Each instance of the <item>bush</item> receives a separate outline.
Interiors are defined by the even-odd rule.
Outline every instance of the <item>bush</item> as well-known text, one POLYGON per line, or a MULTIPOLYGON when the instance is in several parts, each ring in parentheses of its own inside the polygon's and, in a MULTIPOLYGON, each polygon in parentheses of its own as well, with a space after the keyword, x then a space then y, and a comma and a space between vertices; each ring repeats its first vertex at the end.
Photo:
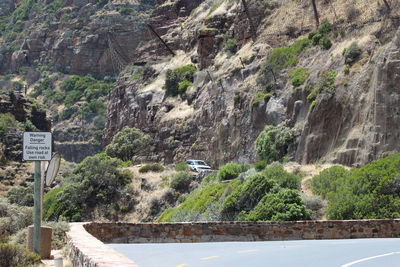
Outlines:
POLYGON ((304 68, 295 68, 290 71, 289 76, 291 78, 291 82, 293 86, 297 87, 303 85, 309 76, 308 69, 304 68))
POLYGON ((188 172, 183 171, 175 174, 172 178, 170 183, 170 187, 175 190, 182 193, 187 192, 189 191, 190 185, 193 179, 190 173, 188 172))
POLYGON ((276 184, 272 179, 264 174, 256 174, 248 180, 234 190, 230 195, 226 197, 223 203, 221 210, 221 215, 224 220, 235 220, 240 212, 248 212, 254 208, 263 197, 265 194, 269 193, 276 184))
POLYGON ((138 169, 140 173, 155 172, 162 172, 164 171, 164 167, 160 164, 158 163, 155 163, 151 164, 147 164, 138 169))
POLYGON ((194 77, 194 75, 197 70, 195 66, 190 64, 173 70, 167 70, 166 75, 166 80, 164 85, 164 89, 166 90, 167 95, 175 96, 180 94, 184 94, 186 91, 186 89, 192 85, 194 77))
POLYGON ((235 189, 240 183, 239 179, 235 179, 228 183, 212 183, 204 185, 191 192, 183 203, 177 207, 165 211, 157 218, 157 222, 198 221, 219 221, 219 208, 224 199, 227 194, 235 189), (217 214, 215 214, 215 210, 217 210, 217 214))
POLYGON ((20 186, 11 188, 7 193, 7 199, 8 199, 10 203, 19 205, 20 206, 33 206, 34 202, 33 197, 33 182, 26 187, 20 186))
POLYGON ((273 49, 271 53, 268 58, 267 63, 272 69, 275 73, 287 67, 291 66, 295 66, 298 62, 298 55, 302 53, 310 44, 310 40, 303 38, 305 39, 300 39, 294 42, 291 46, 278 48, 273 49))
POLYGON ((0 113, 0 142, 4 142, 6 136, 10 131, 13 128, 20 130, 23 130, 23 125, 15 119, 15 117, 10 113, 0 113))
POLYGON ((105 150, 108 155, 112 157, 116 157, 124 161, 131 160, 133 156, 137 155, 141 155, 149 150, 150 137, 142 132, 138 129, 125 127, 113 137, 112 142, 108 145, 107 145, 105 150))
POLYGON ((319 44, 323 49, 328 50, 332 47, 332 43, 330 39, 328 37, 324 37, 320 40, 319 44))
POLYGON ((96 208, 96 212, 105 214, 102 216, 114 218, 112 212, 119 210, 119 201, 125 197, 122 194, 127 186, 132 180, 132 174, 126 170, 124 171, 117 168, 122 161, 99 154, 94 156, 85 158, 73 171, 73 173, 64 180, 63 186, 54 189, 48 192, 44 198, 44 219, 49 220, 56 220, 61 217, 69 221, 79 221, 92 218, 93 209, 96 208))
POLYGON ((311 211, 306 208, 297 190, 283 189, 277 193, 265 195, 259 203, 244 219, 250 221, 285 221, 308 220, 311 218, 311 211))
POLYGON ((175 170, 179 172, 180 171, 190 171, 190 169, 187 163, 185 162, 179 162, 177 165, 176 163, 175 170))
POLYGON ((348 64, 352 64, 356 62, 362 53, 362 51, 357 42, 353 42, 350 46, 343 51, 343 55, 345 58, 345 63, 348 64))
POLYGON ((255 168, 257 171, 261 171, 265 169, 267 165, 265 161, 259 161, 255 164, 255 168))
POLYGON ((219 168, 217 175, 217 177, 220 181, 227 180, 231 180, 237 178, 240 173, 244 171, 241 165, 234 163, 228 163, 219 168))
POLYGON ((66 244, 65 236, 68 231, 69 231, 70 227, 68 222, 64 221, 60 221, 56 222, 57 221, 53 221, 51 222, 45 222, 44 225, 52 228, 52 243, 51 248, 54 249, 59 249, 63 248, 66 244))
POLYGON ((314 99, 311 103, 309 109, 310 112, 312 112, 315 108, 318 103, 318 100, 314 99))
POLYGON ((227 52, 234 54, 236 53, 237 49, 237 43, 236 39, 232 38, 225 38, 224 50, 227 52))
MULTIPOLYGON (((317 191, 325 195, 328 201, 327 216, 330 219, 375 219, 396 218, 400 217, 399 205, 400 201, 400 154, 394 154, 366 165, 358 169, 354 169, 347 172, 336 168, 335 176, 329 176, 328 171, 317 178, 316 183, 318 182, 317 191), (328 189, 322 188, 329 185, 328 189)), ((329 172, 334 172, 330 169, 329 172)))
POLYGON ((326 198, 327 194, 332 191, 336 191, 339 185, 338 182, 348 175, 348 171, 344 168, 340 166, 334 166, 324 170, 318 175, 313 177, 311 184, 312 190, 314 194, 320 195, 324 198, 326 198))
POLYGON ((187 80, 183 80, 185 81, 180 82, 178 86, 178 91, 177 93, 181 95, 185 94, 188 88, 192 86, 193 84, 193 83, 187 80))
POLYGON ((314 220, 319 220, 323 218, 324 212, 326 208, 326 202, 319 196, 302 194, 302 198, 307 209, 311 210, 312 212, 311 219, 314 220))
POLYGON ((322 24, 319 27, 318 32, 323 35, 325 35, 331 32, 332 30, 333 25, 328 22, 326 22, 322 24))
POLYGON ((21 266, 30 266, 35 265, 40 263, 40 256, 36 254, 30 252, 26 249, 15 245, 7 244, 0 244, 0 266, 8 267, 21 266))
POLYGON ((275 126, 269 125, 263 130, 257 138, 255 143, 257 155, 259 156, 259 158, 269 163, 276 161, 282 160, 284 156, 288 153, 289 146, 293 144, 295 140, 295 134, 294 130, 282 124, 275 126))
POLYGON ((263 92, 263 91, 261 92, 257 92, 257 93, 252 101, 252 106, 254 106, 261 102, 261 101, 265 101, 266 104, 272 96, 272 94, 267 92, 263 92))
POLYGON ((293 174, 286 172, 282 166, 283 165, 276 165, 268 168, 264 170, 264 175, 271 178, 272 179, 277 182, 278 185, 282 188, 295 189, 299 189, 300 187, 300 178, 297 176, 293 174))
POLYGON ((30 207, 26 207, 20 206, 13 204, 8 203, 5 199, 0 199, 0 241, 7 241, 6 239, 20 230, 32 224, 33 216, 33 209, 30 207))

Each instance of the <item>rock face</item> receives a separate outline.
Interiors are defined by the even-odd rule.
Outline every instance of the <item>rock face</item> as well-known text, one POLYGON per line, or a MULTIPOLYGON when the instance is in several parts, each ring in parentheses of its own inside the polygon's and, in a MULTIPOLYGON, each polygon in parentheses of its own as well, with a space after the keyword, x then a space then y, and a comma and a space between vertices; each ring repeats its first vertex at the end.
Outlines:
POLYGON ((338 88, 334 97, 318 104, 314 112, 308 115, 306 125, 302 134, 296 158, 300 162, 305 163, 314 162, 325 157, 333 162, 348 165, 358 165, 367 163, 389 153, 394 153, 400 151, 400 145, 398 141, 400 134, 400 83, 400 27, 392 41, 383 52, 370 57, 370 65, 366 67, 364 72, 360 74, 357 80, 348 87, 344 86, 338 88))
MULTIPOLYGON (((253 36, 249 21, 241 6, 227 5, 224 15, 207 16, 199 27, 188 19, 183 22, 187 26, 181 35, 176 34, 176 29, 170 28, 163 36, 171 46, 182 49, 198 68, 193 85, 183 98, 173 98, 166 96, 162 87, 165 73, 162 68, 174 68, 166 63, 159 68, 157 81, 129 80, 129 76, 121 76, 111 95, 108 110, 108 120, 105 133, 106 142, 110 142, 113 135, 125 126, 136 127, 152 136, 155 149, 146 160, 159 160, 169 163, 189 158, 201 158, 215 164, 231 161, 255 161, 254 140, 266 125, 276 125, 283 122, 299 130, 298 143, 293 159, 302 163, 313 163, 322 160, 351 166, 363 164, 389 153, 400 151, 399 136, 400 65, 399 54, 399 32, 394 25, 385 38, 393 40, 380 48, 376 39, 379 33, 374 33, 360 43, 364 52, 362 58, 351 67, 350 74, 344 74, 344 57, 333 49, 326 51, 316 47, 311 48, 299 60, 298 66, 309 69, 310 77, 304 86, 296 88, 290 83, 287 72, 269 73, 268 79, 272 97, 261 101, 255 101, 255 95, 264 90, 256 80, 260 75, 258 71, 261 64, 267 57, 271 46, 278 47, 297 33, 296 29, 288 28, 274 34, 268 31, 257 40, 255 45, 247 47, 253 36), (316 85, 322 73, 335 69, 338 73, 335 83, 335 90, 330 96, 319 96, 317 106, 310 112, 310 102, 307 98, 307 87, 316 85), (231 58, 222 56, 226 38, 234 38, 239 52, 231 58)), ((264 15, 275 14, 278 4, 266 7, 264 15)), ((253 20, 258 29, 269 26, 265 20, 253 20)), ((339 39, 334 40, 344 48, 350 44, 339 39)), ((249 12, 256 18, 261 9, 253 10, 249 12)))

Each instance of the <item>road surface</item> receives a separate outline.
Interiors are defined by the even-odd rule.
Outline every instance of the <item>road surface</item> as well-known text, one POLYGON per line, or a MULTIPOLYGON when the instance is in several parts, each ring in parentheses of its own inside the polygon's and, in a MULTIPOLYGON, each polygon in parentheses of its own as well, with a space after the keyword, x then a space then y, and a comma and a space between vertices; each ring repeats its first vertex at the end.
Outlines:
POLYGON ((291 267, 310 267, 321 266, 328 267, 332 266, 339 267, 383 267, 400 266, 400 238, 390 239, 360 239, 338 240, 312 240, 290 241, 246 242, 195 243, 172 243, 150 244, 108 244, 115 250, 133 260, 142 267, 264 267, 268 266, 291 267))

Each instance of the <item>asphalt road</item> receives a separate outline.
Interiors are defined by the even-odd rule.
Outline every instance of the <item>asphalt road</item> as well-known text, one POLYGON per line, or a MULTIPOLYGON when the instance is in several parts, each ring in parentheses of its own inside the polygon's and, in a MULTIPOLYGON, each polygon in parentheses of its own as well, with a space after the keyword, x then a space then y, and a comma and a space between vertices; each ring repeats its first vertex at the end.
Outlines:
POLYGON ((339 240, 313 240, 291 241, 247 242, 196 243, 173 243, 151 244, 108 244, 115 250, 133 260, 142 267, 264 267, 268 266, 299 267, 312 267, 319 266, 328 267, 332 266, 339 267, 358 267, 362 266, 375 267, 392 267, 400 266, 400 238, 390 239, 361 239, 339 240))

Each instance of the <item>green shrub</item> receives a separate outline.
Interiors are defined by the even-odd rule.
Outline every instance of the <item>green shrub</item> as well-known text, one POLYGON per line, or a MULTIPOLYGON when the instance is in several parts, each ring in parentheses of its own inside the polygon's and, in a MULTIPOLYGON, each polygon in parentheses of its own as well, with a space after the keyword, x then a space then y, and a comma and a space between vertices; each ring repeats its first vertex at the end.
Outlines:
POLYGON ((172 178, 170 183, 170 187, 174 189, 179 192, 188 192, 189 190, 190 183, 191 183, 193 179, 190 173, 188 172, 183 171, 176 173, 172 178))
POLYGON ((303 85, 307 79, 309 75, 308 69, 304 68, 294 68, 289 72, 289 76, 291 80, 292 85, 296 87, 303 85))
POLYGON ((330 219, 375 219, 396 218, 400 217, 399 205, 400 201, 400 154, 394 154, 387 157, 368 164, 360 168, 346 172, 340 169, 329 170, 321 174, 315 181, 316 185, 313 185, 313 189, 326 196, 328 201, 327 216, 330 219), (328 185, 328 189, 323 187, 328 185), (333 172, 332 176, 328 175, 333 172))
POLYGON ((180 82, 178 86, 178 94, 180 94, 181 95, 186 93, 187 89, 193 85, 193 83, 187 80, 183 80, 185 81, 180 82))
POLYGON ((282 166, 283 165, 277 165, 267 168, 263 173, 264 175, 272 179, 282 188, 295 189, 299 189, 300 187, 300 181, 299 177, 293 174, 286 172, 282 166))
POLYGON ((272 94, 267 92, 266 92, 261 91, 257 92, 253 100, 252 101, 252 106, 254 106, 258 104, 262 101, 268 102, 269 100, 272 96, 272 94))
POLYGON ((273 194, 268 194, 264 196, 258 204, 244 219, 250 221, 285 221, 308 220, 311 218, 311 211, 305 207, 304 203, 301 198, 297 190, 283 189, 278 192, 273 194))
POLYGON ((33 206, 33 184, 32 182, 29 186, 23 187, 24 186, 15 187, 11 188, 7 193, 7 199, 8 199, 10 203, 15 204, 22 206, 33 206))
POLYGON ((343 54, 345 58, 345 63, 348 64, 352 64, 356 62, 359 58, 362 53, 362 51, 357 42, 353 42, 350 46, 343 51, 343 54))
POLYGON ((36 1, 34 0, 24 0, 20 2, 18 6, 14 11, 11 16, 15 22, 18 21, 27 20, 32 9, 35 4, 36 1))
POLYGON ((237 178, 240 173, 244 171, 242 166, 238 164, 234 163, 227 163, 219 168, 217 175, 218 180, 222 181, 225 180, 231 180, 237 178))
POLYGON ((263 130, 257 138, 255 144, 257 154, 259 158, 269 163, 276 161, 282 160, 284 156, 288 153, 289 146, 294 143, 295 139, 295 134, 294 130, 290 128, 285 126, 284 124, 279 124, 281 125, 275 126, 269 125, 263 130))
POLYGON ((312 40, 311 40, 313 45, 315 46, 319 44, 321 39, 323 38, 323 35, 319 33, 317 33, 313 35, 312 40))
POLYGON ((314 112, 313 111, 318 103, 318 100, 314 99, 311 103, 309 109, 310 112, 314 112))
POLYGON ((49 219, 56 220, 59 218, 63 218, 69 221, 79 221, 92 218, 93 209, 96 208, 97 213, 104 212, 103 216, 114 218, 112 212, 117 212, 119 206, 118 202, 125 197, 123 192, 132 179, 132 175, 129 171, 117 169, 121 161, 117 159, 108 157, 104 153, 86 158, 79 164, 78 164, 71 175, 64 179, 63 186, 54 189, 48 192, 44 198, 44 219, 49 220, 49 219))
POLYGON ((338 186, 339 186, 338 182, 348 175, 348 171, 344 168, 340 166, 334 166, 324 170, 318 175, 313 177, 312 182, 311 184, 313 193, 320 195, 324 198, 326 198, 327 194, 332 191, 336 191, 338 186))
POLYGON ((186 90, 187 88, 191 86, 194 78, 194 75, 197 70, 195 66, 193 65, 188 65, 172 70, 167 70, 166 75, 166 80, 164 85, 164 89, 166 90, 167 95, 175 96, 179 94, 183 94, 186 90))
POLYGON ((314 46, 319 45, 324 49, 327 50, 331 48, 332 47, 332 43, 330 39, 329 39, 327 35, 332 31, 332 24, 331 24, 327 22, 325 23, 324 23, 319 27, 318 32, 310 32, 308 36, 308 38, 312 43, 314 46))
POLYGON ((331 32, 332 30, 333 25, 328 22, 326 22, 322 24, 319 27, 318 32, 323 35, 325 35, 331 32))
POLYGON ((298 62, 298 57, 310 44, 310 40, 303 38, 305 39, 300 39, 296 41, 291 45, 287 47, 274 48, 268 58, 267 63, 272 69, 275 73, 279 71, 284 68, 291 66, 295 66, 298 62))
POLYGON ((116 157, 124 161, 131 160, 134 155, 140 155, 145 152, 149 150, 150 137, 142 132, 138 129, 125 127, 114 136, 111 143, 107 145, 105 150, 108 155, 112 157, 116 157))
POLYGON ((12 267, 38 265, 40 262, 40 256, 36 254, 30 252, 26 249, 15 245, 7 244, 0 244, 0 266, 9 267, 14 266, 12 267))
POLYGON ((235 54, 237 50, 237 43, 236 39, 232 38, 228 38, 230 37, 226 38, 225 37, 224 49, 225 51, 230 53, 235 54))
POLYGON ((331 40, 327 37, 322 37, 322 38, 319 42, 319 44, 323 49, 328 50, 332 47, 332 44, 331 40))
POLYGON ((23 125, 15 119, 15 117, 10 113, 0 113, 0 142, 4 142, 6 135, 10 132, 12 128, 19 130, 23 130, 23 125))
POLYGON ((272 188, 276 186, 276 183, 269 177, 264 174, 256 174, 241 185, 236 188, 231 194, 226 197, 223 203, 221 210, 221 215, 224 220, 235 220, 240 212, 248 212, 254 208, 263 197, 266 194, 270 192, 272 188))
POLYGON ((161 214, 157 220, 157 222, 198 221, 220 221, 219 212, 219 208, 225 196, 235 189, 240 183, 239 178, 226 183, 212 183, 201 186, 190 193, 182 204, 175 208, 167 210, 161 214))
POLYGON ((175 170, 179 172, 180 171, 190 171, 190 169, 187 163, 185 162, 180 162, 176 164, 175 169, 175 170))
POLYGON ((261 160, 262 161, 258 161, 255 165, 255 169, 258 171, 261 171, 265 169, 267 165, 266 162, 261 160))
POLYGON ((68 231, 69 231, 70 227, 68 222, 64 221, 54 221, 50 222, 45 222, 44 225, 52 228, 52 246, 51 244, 52 249, 62 249, 66 244, 66 240, 65 236, 68 231))
POLYGON ((151 164, 147 164, 139 168, 139 172, 141 173, 154 172, 162 172, 164 171, 164 167, 161 164, 157 163, 153 163, 151 164))

